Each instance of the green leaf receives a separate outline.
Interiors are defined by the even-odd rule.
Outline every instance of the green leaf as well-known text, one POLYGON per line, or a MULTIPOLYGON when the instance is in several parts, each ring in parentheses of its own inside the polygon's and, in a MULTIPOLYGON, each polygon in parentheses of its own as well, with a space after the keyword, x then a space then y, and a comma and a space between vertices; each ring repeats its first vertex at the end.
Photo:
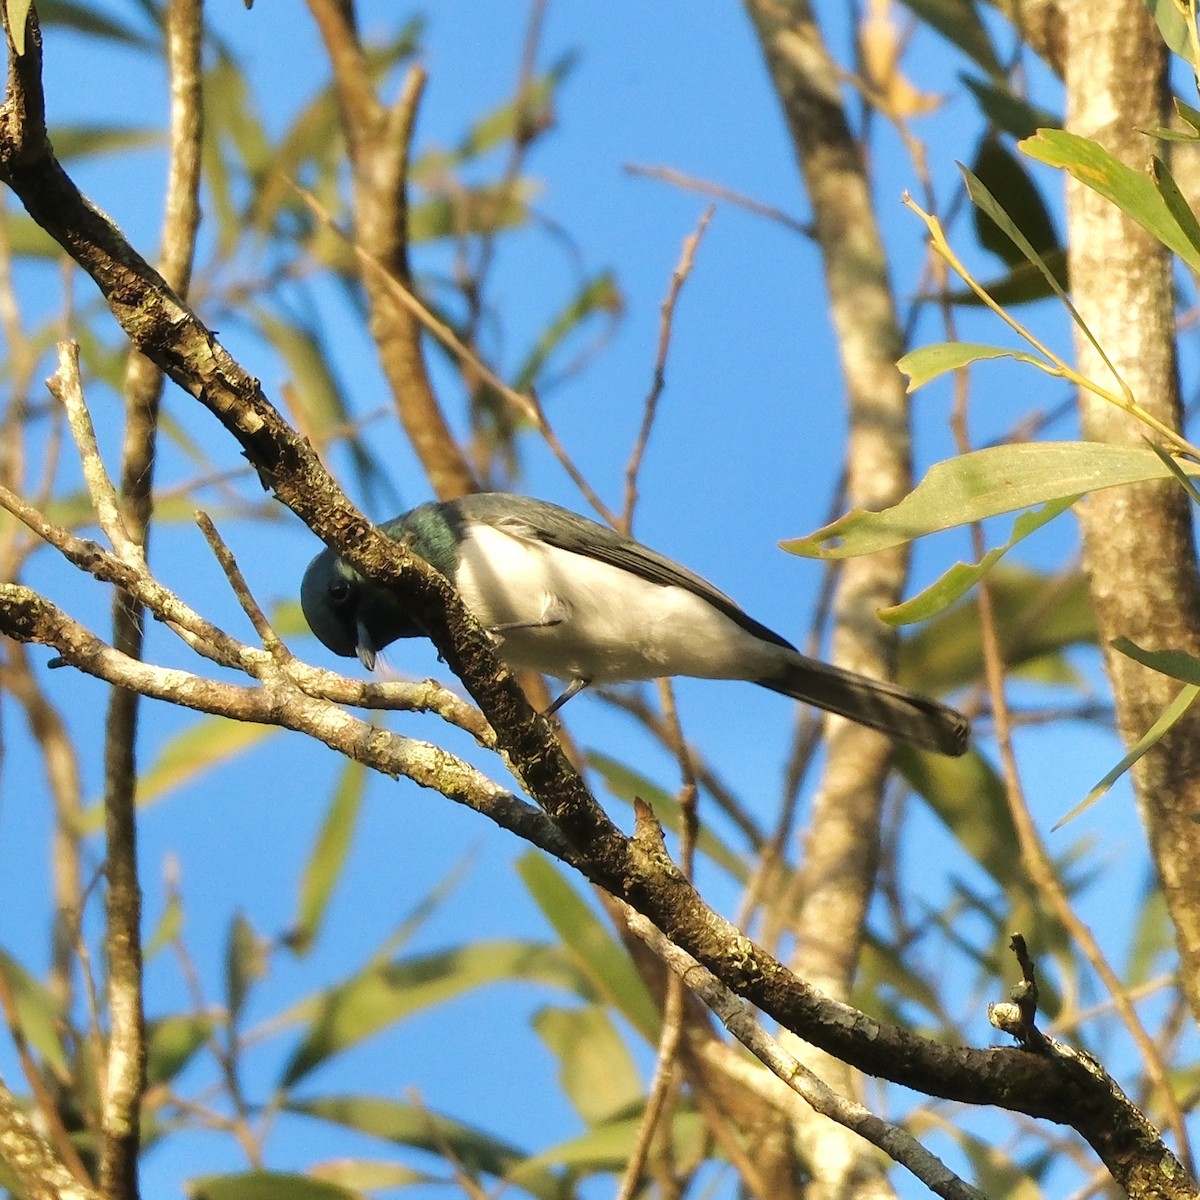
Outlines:
MULTIPOLYGON (((331 1122, 395 1144, 417 1148, 441 1157, 450 1154, 452 1164, 474 1176, 482 1173, 504 1181, 513 1170, 528 1164, 529 1156, 517 1147, 482 1131, 422 1106, 369 1096, 342 1095, 325 1097, 288 1104, 287 1110, 331 1122)), ((521 1186, 540 1200, 567 1200, 569 1189, 566 1183, 544 1167, 536 1167, 523 1172, 521 1186)))
POLYGON ((595 995, 612 1005, 651 1044, 657 1043, 661 1021, 659 1012, 623 946, 609 932, 560 870, 540 852, 531 851, 517 859, 517 871, 530 894, 562 940, 564 949, 590 983, 595 995))
POLYGON ((335 887, 344 869, 357 825, 366 783, 366 770, 360 763, 349 761, 343 771, 315 844, 300 881, 300 895, 296 922, 288 938, 288 946, 301 955, 307 952, 317 935, 335 887))
POLYGON ((1182 259, 1194 270, 1200 270, 1200 252, 1183 231, 1152 180, 1146 173, 1127 166, 1095 142, 1062 130, 1043 130, 1018 144, 1021 150, 1032 157, 1049 165, 1067 170, 1077 180, 1112 202, 1182 259))
MULTIPOLYGON (((836 559, 878 552, 926 535, 1012 511, 1120 485, 1171 477, 1171 472, 1149 448, 1090 442, 1048 442, 1003 445, 976 451, 934 465, 916 489, 891 508, 875 513, 856 509, 809 536, 780 543, 786 551, 806 557, 836 559)), ((1188 475, 1200 475, 1200 465, 1182 464, 1188 475)))
MULTIPOLYGON (((137 786, 137 805, 146 808, 162 799, 174 789, 192 781, 207 771, 247 751, 278 732, 278 728, 216 716, 200 718, 163 744, 154 762, 139 776, 137 786)), ((103 822, 103 806, 98 803, 88 807, 80 818, 83 833, 92 833, 99 830, 103 822)))
POLYGON ((160 41, 116 20, 111 13, 99 13, 92 7, 70 0, 38 0, 38 14, 43 28, 53 25, 58 25, 92 37, 104 38, 136 49, 158 51, 160 47, 160 41))
POLYGON ((409 235, 412 243, 421 243, 473 234, 488 233, 522 227, 528 223, 531 203, 540 189, 531 181, 518 179, 511 181, 463 189, 450 196, 437 196, 414 205, 409 212, 409 235))
POLYGON ((188 1014, 167 1017, 147 1023, 147 1079, 150 1086, 167 1083, 177 1076, 205 1044, 212 1032, 213 1023, 209 1018, 188 1014))
POLYGON ((18 57, 24 56, 27 19, 32 0, 4 0, 6 7, 10 35, 16 53, 18 57))
POLYGON ((6 952, 0 949, 0 972, 13 998, 19 1027, 29 1045, 46 1061, 61 1078, 69 1077, 70 1069, 60 1036, 63 1023, 60 1007, 47 988, 6 952))
POLYGON ((1024 97, 1014 93, 1004 80, 986 81, 962 75, 960 80, 974 96, 982 112, 996 128, 1019 139, 1033 135, 1037 129, 1061 127, 1062 119, 1048 110, 1036 106, 1024 97))
POLYGON ((524 941, 480 941, 452 949, 374 965, 287 1012, 284 1020, 307 1019, 310 1026, 282 1073, 281 1086, 288 1089, 322 1063, 406 1017, 487 984, 507 980, 556 986, 590 1001, 595 994, 588 980, 580 975, 559 947, 524 941))
MULTIPOLYGON (((1038 301, 1059 294, 1060 289, 1066 290, 1068 282, 1066 253, 1061 248, 1046 253, 1038 264, 1022 261, 1000 277, 984 281, 981 287, 996 304, 1007 307, 1038 301), (1046 276, 1046 270, 1050 275, 1051 283, 1046 276)), ((946 294, 954 305, 968 307, 984 307, 984 300, 969 287, 951 288, 946 294)))
MULTIPOLYGON (((597 752, 588 752, 587 764, 602 776, 607 787, 614 797, 632 806, 635 797, 639 797, 652 807, 656 817, 663 825, 677 836, 681 834, 683 817, 677 798, 654 783, 645 776, 613 758, 597 752)), ((722 868, 733 878, 743 884, 748 883, 752 872, 749 864, 721 840, 711 828, 703 824, 697 838, 696 849, 722 868)))
MULTIPOLYGON (((578 1137, 571 1138, 531 1158, 522 1166, 509 1173, 509 1182, 517 1186, 528 1187, 527 1177, 550 1166, 564 1166, 574 1174, 590 1175, 620 1172, 629 1161, 641 1129, 641 1115, 610 1122, 593 1128, 578 1137)), ((696 1112, 680 1107, 674 1113, 670 1126, 672 1149, 675 1161, 683 1171, 698 1164, 704 1158, 707 1127, 696 1112)))
POLYGON ((53 143, 56 155, 62 161, 80 159, 161 145, 164 141, 164 134, 160 130, 144 127, 124 127, 93 125, 76 125, 72 126, 55 126, 53 133, 53 143))
MULTIPOLYGON (((1126 754, 1089 792, 1087 796, 1052 826, 1052 831, 1056 831, 1088 809, 1110 790, 1114 783, 1167 734, 1184 715, 1200 695, 1200 684, 1188 683, 1180 690, 1151 727, 1126 754)), ((1148 652, 1139 650, 1125 639, 1119 639, 1112 644, 1118 649, 1139 661, 1144 661, 1157 656, 1148 652)))
POLYGON ((904 0, 906 6, 920 19, 961 50, 990 76, 1003 77, 1004 69, 996 53, 986 26, 973 0, 904 0))
POLYGON ((1183 195, 1167 164, 1157 155, 1151 158, 1151 176, 1158 191, 1170 213, 1193 248, 1200 254, 1200 223, 1183 195))
POLYGON ((357 1158, 353 1159, 342 1159, 316 1164, 309 1168, 313 1177, 351 1190, 356 1193, 396 1189, 426 1184, 443 1184, 444 1180, 426 1172, 422 1172, 395 1162, 357 1158))
MULTIPOLYGON (((989 591, 1003 659, 1009 672, 1045 683, 1074 683, 1077 676, 1062 654, 1065 648, 1080 644, 1096 644, 1095 618, 1086 581, 1079 570, 1048 575, 1025 567, 1001 563, 989 576, 989 591)), ((899 679, 907 685, 937 696, 978 682, 983 672, 979 608, 973 597, 936 616, 901 642, 899 679)))
POLYGON ((878 610, 879 619, 895 627, 926 620, 955 602, 998 563, 1005 554, 1021 541, 1059 515, 1078 500, 1079 496, 1068 496, 1018 516, 1014 522, 1012 534, 1007 542, 990 550, 976 563, 957 562, 935 582, 916 596, 900 604, 878 610))
MULTIPOLYGON (((985 134, 978 145, 971 172, 988 190, 1037 254, 1044 255, 1059 248, 1059 242, 1052 218, 1034 182, 1019 159, 1008 151, 996 134, 985 134)), ((1012 267, 1025 260, 1025 255, 985 209, 977 205, 972 208, 977 237, 982 245, 1012 267)))
POLYGON ((545 127, 552 116, 550 111, 556 91, 576 63, 578 56, 572 51, 557 58, 546 72, 530 81, 523 94, 504 104, 477 122, 458 148, 458 159, 464 162, 486 154, 505 142, 527 137, 531 133, 545 127))
POLYGON ((1200 686, 1200 659, 1181 651, 1173 650, 1150 651, 1143 649, 1128 639, 1122 637, 1114 640, 1112 644, 1116 650, 1144 666, 1182 682, 1200 686))
POLYGON ((1189 35, 1186 18, 1180 9, 1178 0, 1142 0, 1145 6, 1152 16, 1167 47, 1194 67, 1198 67, 1189 35))
POLYGON ((644 1100, 644 1092, 635 1063, 606 1010, 598 1004, 571 1008, 545 1006, 534 1016, 533 1027, 558 1060, 560 1083, 565 1094, 588 1125, 595 1125, 627 1112, 644 1100))
POLYGON ((1029 885, 1019 857, 1014 850, 1018 843, 1002 780, 984 757, 974 750, 959 758, 925 753, 897 745, 896 762, 905 779, 977 863, 1004 889, 1026 890, 1029 885))
POLYGON ((912 392, 944 374, 964 368, 976 362, 1006 358, 1014 359, 1057 374, 1057 369, 1040 357, 1024 352, 984 344, 949 342, 931 344, 906 353, 897 362, 898 369, 909 378, 908 392, 912 392))
POLYGON ((615 319, 623 310, 623 300, 613 272, 604 271, 586 281, 539 337, 536 344, 518 370, 512 385, 517 392, 527 392, 536 386, 548 360, 557 348, 582 324, 592 315, 602 314, 615 319))
POLYGON ((330 1182, 299 1174, 267 1171, 253 1171, 240 1174, 202 1176, 189 1181, 186 1187, 190 1200, 363 1200, 361 1193, 330 1182))
POLYGON ((1175 97, 1174 104, 1177 112, 1181 120, 1192 128, 1196 134, 1200 134, 1200 110, 1175 97))
POLYGON ((244 915, 238 911, 232 919, 227 939, 225 962, 226 986, 226 1003, 231 1022, 238 1022, 252 983, 266 975, 266 963, 263 944, 253 927, 244 915))
POLYGON ((172 892, 155 929, 144 950, 144 957, 149 961, 165 947, 175 941, 181 931, 183 922, 183 912, 181 899, 177 892, 172 892))
POLYGON ((1045 255, 1053 253, 1057 246, 1048 247, 1045 252, 1034 246, 1003 205, 992 194, 984 182, 965 166, 958 164, 969 194, 975 208, 986 215, 1009 240, 1025 259, 1041 273, 1044 281, 1065 304, 1075 320, 1082 326, 1082 322, 1058 280, 1058 276, 1045 255))

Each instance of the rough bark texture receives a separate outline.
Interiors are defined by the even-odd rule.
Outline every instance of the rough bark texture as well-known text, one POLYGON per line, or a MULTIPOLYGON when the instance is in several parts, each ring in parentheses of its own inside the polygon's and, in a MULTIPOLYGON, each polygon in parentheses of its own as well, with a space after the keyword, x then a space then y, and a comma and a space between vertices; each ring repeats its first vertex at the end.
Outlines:
MULTIPOLYGON (((846 502, 852 507, 882 509, 899 501, 911 485, 909 409, 904 384, 895 364, 902 351, 902 339, 861 150, 850 129, 842 104, 839 69, 829 54, 807 0, 750 0, 748 7, 785 114, 811 205, 846 386, 848 425, 846 502)), ((832 996, 847 998, 856 973, 878 860, 880 808, 892 753, 887 739, 845 721, 829 720, 829 762, 817 794, 805 840, 804 888, 794 924, 798 941, 793 969, 832 996)), ((884 679, 894 674, 895 636, 874 614, 900 598, 907 572, 907 554, 899 551, 847 561, 835 590, 833 656, 837 664, 884 679)), ((846 1129, 814 1114, 800 1126, 800 1146, 814 1176, 811 1197, 891 1195, 876 1154, 846 1129)), ((796 1055, 840 1092, 853 1092, 854 1080, 844 1065, 797 1045, 796 1055)))
MULTIPOLYGON (((1190 504, 1180 487, 1165 483, 1101 491, 1080 507, 1085 562, 1121 734, 1128 743, 1145 733, 1180 686, 1110 649, 1111 640, 1123 635, 1146 649, 1174 648, 1200 656, 1200 578, 1197 574, 1190 504)), ((1180 417, 1170 257, 1156 241, 1095 193, 1073 181, 1068 183, 1069 271, 1074 299, 1085 321, 1141 404, 1164 422, 1177 426, 1180 417)), ((1143 169, 1154 146, 1137 128, 1162 124, 1167 52, 1140 0, 1099 0, 1069 11, 1066 70, 1069 129, 1096 140, 1129 165, 1143 169)), ((1200 860, 1200 827, 1193 818, 1200 809, 1200 709, 1193 708, 1169 736, 1133 769, 1134 785, 1177 936, 1186 991, 1194 1013, 1200 1017, 1200 896, 1195 887, 1195 863, 1200 860)), ((1111 405, 1084 393, 1080 399, 1083 434, 1088 439, 1139 444, 1148 431, 1111 405)), ((1085 339, 1077 336, 1079 362, 1083 372, 1110 386, 1112 376, 1085 339)))

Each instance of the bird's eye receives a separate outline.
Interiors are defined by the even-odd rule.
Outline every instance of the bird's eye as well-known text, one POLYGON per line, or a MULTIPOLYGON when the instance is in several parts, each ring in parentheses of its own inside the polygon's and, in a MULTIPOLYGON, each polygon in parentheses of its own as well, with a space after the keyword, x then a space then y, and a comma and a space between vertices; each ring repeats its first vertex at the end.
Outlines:
POLYGON ((330 584, 328 593, 331 600, 335 603, 339 604, 343 603, 350 597, 351 591, 351 586, 348 580, 343 579, 339 579, 330 584))

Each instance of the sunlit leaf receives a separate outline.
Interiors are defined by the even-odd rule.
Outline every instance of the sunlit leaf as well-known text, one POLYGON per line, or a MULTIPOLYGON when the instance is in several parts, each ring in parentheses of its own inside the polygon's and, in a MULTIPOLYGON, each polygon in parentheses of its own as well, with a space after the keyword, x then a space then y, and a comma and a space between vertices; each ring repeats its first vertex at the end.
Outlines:
POLYGON ((1063 130, 1041 130, 1036 135, 1021 142, 1018 147, 1030 156, 1051 166, 1065 169, 1080 182, 1111 201, 1195 270, 1200 270, 1200 251, 1181 228, 1149 175, 1126 165, 1101 146, 1091 140, 1063 130))
POLYGON ((517 863, 518 872, 527 889, 562 940, 564 950, 589 981, 594 994, 616 1008, 647 1041, 656 1042, 660 1026, 660 1014, 624 948, 601 922, 587 903, 574 889, 564 873, 542 854, 531 851, 521 856, 517 863))
POLYGON ((32 0, 4 0, 7 15, 8 27, 15 52, 19 56, 23 56, 25 52, 27 19, 32 0))
POLYGON ((514 940, 510 941, 480 941, 449 950, 373 965, 293 1009, 284 1018, 308 1020, 309 1028, 282 1073, 281 1086, 290 1087, 325 1061, 406 1017, 483 986, 506 980, 557 987, 589 1000, 595 992, 559 947, 514 940))
POLYGON ((559 1080, 565 1094, 585 1121, 592 1126, 628 1111, 643 1099, 644 1091, 637 1068, 626 1045, 605 1009, 597 1004, 568 1008, 548 1006, 540 1009, 533 1019, 533 1027, 559 1061, 559 1080))
POLYGON ((357 1192, 380 1191, 387 1189, 398 1189, 416 1185, 445 1183, 443 1179, 396 1162, 358 1158, 350 1158, 315 1164, 308 1169, 311 1176, 357 1192))
MULTIPOLYGON (((423 1106, 370 1096, 341 1095, 325 1097, 292 1103, 287 1106, 290 1111, 322 1119, 395 1144, 417 1148, 437 1156, 452 1155, 454 1164, 473 1176, 482 1173, 504 1181, 512 1171, 529 1163, 529 1156, 514 1145, 423 1106)), ((566 1200, 569 1190, 566 1182, 544 1167, 538 1166, 523 1171, 520 1185, 541 1200, 566 1200)))
MULTIPOLYGON (((1057 249, 1045 252, 1039 265, 1024 260, 999 277, 983 281, 981 287, 995 303, 1007 307, 1035 302, 1060 293, 1059 289, 1066 290, 1068 285, 1067 256, 1065 250, 1057 249), (1048 270, 1054 285, 1046 276, 1048 270)), ((950 288, 945 295, 956 305, 966 307, 982 307, 985 301, 969 287, 950 288)))
POLYGON ((877 614, 886 623, 896 626, 927 620, 959 599, 999 562, 1008 551, 1074 504, 1080 497, 1069 496, 1019 515, 1014 522, 1012 534, 1008 541, 990 550, 976 563, 957 562, 933 584, 923 590, 916 596, 900 604, 880 609, 877 614))
POLYGON ((216 1175, 204 1176, 188 1181, 186 1188, 190 1200, 364 1200, 360 1193, 334 1183, 299 1174, 267 1171, 253 1171, 234 1175, 216 1175))
MULTIPOLYGON (((631 1157, 642 1123, 639 1116, 609 1122, 591 1129, 580 1136, 571 1138, 530 1158, 526 1164, 510 1172, 509 1182, 522 1187, 528 1187, 528 1176, 549 1166, 567 1166, 573 1173, 586 1174, 620 1172, 631 1157)), ((706 1127, 699 1115, 688 1109, 682 1108, 675 1111, 670 1125, 673 1151, 677 1161, 695 1163, 703 1153, 706 1127)))
POLYGON ((1151 158, 1150 173, 1155 185, 1173 219, 1196 252, 1200 255, 1200 224, 1164 160, 1156 155, 1151 158))
MULTIPOLYGON (((1160 741, 1182 718, 1200 695, 1200 684, 1193 683, 1184 685, 1150 728, 1129 750, 1123 757, 1088 793, 1083 800, 1056 822, 1052 829, 1057 830, 1081 814, 1093 805, 1143 756, 1160 741)), ((1131 653, 1132 644, 1121 638, 1113 645, 1141 661, 1146 652, 1131 653)))
POLYGON ((523 95, 505 103, 478 121, 458 147, 458 158, 463 161, 475 158, 492 150, 502 143, 519 138, 527 139, 529 135, 546 125, 555 92, 577 61, 577 53, 570 52, 557 58, 547 71, 530 81, 523 95))
MULTIPOLYGON (((809 536, 780 543, 789 552, 808 557, 834 559, 878 552, 926 535, 1012 511, 1120 485, 1172 477, 1170 471, 1149 448, 1080 441, 1009 444, 978 450, 934 465, 916 489, 891 508, 875 513, 855 510, 809 536)), ((1190 475, 1200 474, 1200 467, 1185 463, 1183 469, 1190 475)))
POLYGON ((61 1041, 62 1015, 60 1008, 48 989, 33 976, 14 958, 0 949, 0 970, 15 1005, 17 1022, 26 1042, 61 1076, 65 1078, 69 1071, 67 1056, 61 1041))
POLYGON ((1050 365, 1044 359, 1028 353, 984 344, 957 342, 929 344, 907 353, 897 361, 897 368, 909 378, 908 391, 912 392, 944 374, 961 369, 976 362, 1006 358, 1024 362, 1044 370, 1050 365))
POLYGON ((344 869, 352 842, 365 789, 367 775, 366 770, 359 762, 349 761, 342 772, 314 847, 301 877, 297 920, 288 939, 289 947, 304 954, 315 939, 335 887, 344 869))
POLYGON ((447 238, 455 238, 470 234, 489 233, 523 226, 529 220, 529 205, 539 189, 531 181, 519 180, 486 185, 428 199, 415 204, 410 210, 409 232, 412 242, 420 243, 447 238))
POLYGON ((153 958, 166 946, 174 942, 182 930, 183 920, 182 902, 177 892, 172 892, 152 936, 147 940, 143 953, 147 961, 153 958))

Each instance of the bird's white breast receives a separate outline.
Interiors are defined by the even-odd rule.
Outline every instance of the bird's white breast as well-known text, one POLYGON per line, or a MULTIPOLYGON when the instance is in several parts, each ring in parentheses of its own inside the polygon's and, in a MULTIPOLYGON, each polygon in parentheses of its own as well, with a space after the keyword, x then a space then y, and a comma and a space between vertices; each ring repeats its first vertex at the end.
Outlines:
POLYGON ((466 604, 486 627, 558 621, 544 626, 503 632, 498 651, 510 666, 537 670, 566 679, 579 678, 599 683, 682 675, 716 678, 754 678, 767 672, 778 656, 778 648, 757 638, 699 596, 681 587, 660 585, 590 557, 555 548, 537 540, 489 526, 475 526, 462 542, 456 584, 466 604))

